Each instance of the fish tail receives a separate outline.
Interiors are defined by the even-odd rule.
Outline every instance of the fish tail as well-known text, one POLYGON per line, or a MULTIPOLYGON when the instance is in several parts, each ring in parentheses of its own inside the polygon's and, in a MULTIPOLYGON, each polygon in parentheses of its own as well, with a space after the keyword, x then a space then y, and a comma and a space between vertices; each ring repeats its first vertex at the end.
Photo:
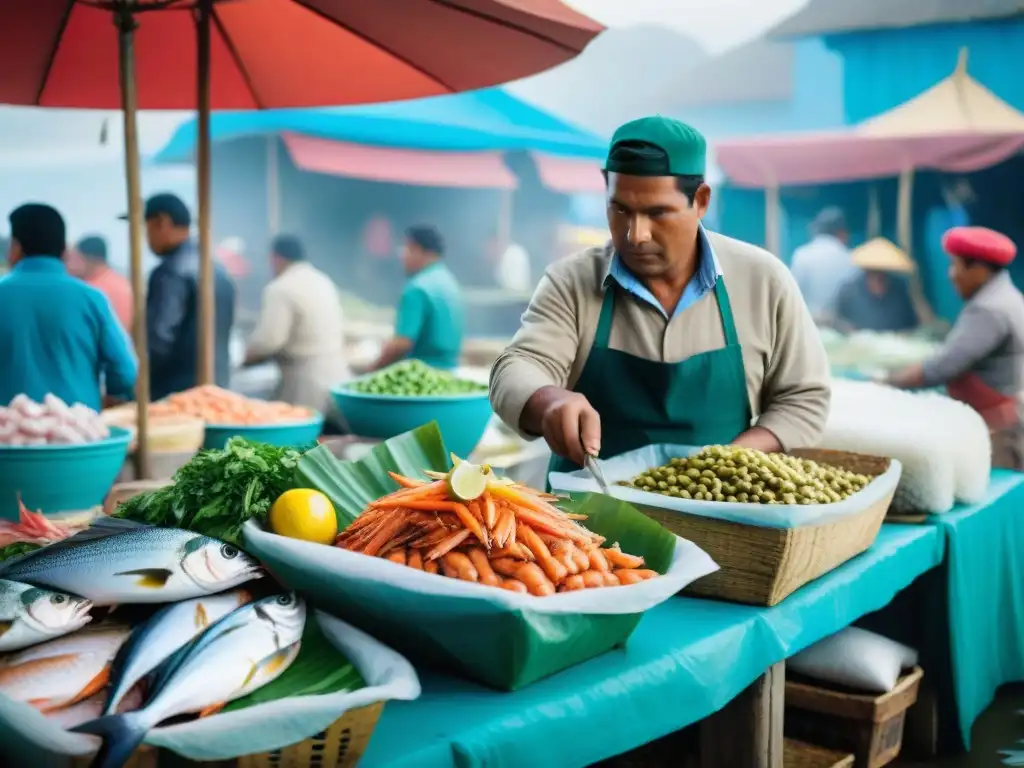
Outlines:
POLYGON ((90 764, 90 768, 123 768, 128 762, 145 737, 148 729, 144 719, 138 711, 122 714, 105 716, 89 721, 70 730, 74 732, 91 734, 101 736, 103 744, 90 764))

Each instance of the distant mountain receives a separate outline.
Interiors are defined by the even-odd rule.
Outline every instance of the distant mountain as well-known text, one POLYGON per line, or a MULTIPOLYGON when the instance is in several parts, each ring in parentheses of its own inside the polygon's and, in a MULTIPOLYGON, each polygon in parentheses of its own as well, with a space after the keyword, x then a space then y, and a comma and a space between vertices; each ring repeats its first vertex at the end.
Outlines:
POLYGON ((659 103, 669 85, 677 81, 681 74, 707 59, 707 53, 695 40, 670 29, 655 25, 610 28, 597 37, 578 57, 552 70, 511 84, 508 88, 514 94, 573 123, 607 136, 621 123, 658 109, 659 103))

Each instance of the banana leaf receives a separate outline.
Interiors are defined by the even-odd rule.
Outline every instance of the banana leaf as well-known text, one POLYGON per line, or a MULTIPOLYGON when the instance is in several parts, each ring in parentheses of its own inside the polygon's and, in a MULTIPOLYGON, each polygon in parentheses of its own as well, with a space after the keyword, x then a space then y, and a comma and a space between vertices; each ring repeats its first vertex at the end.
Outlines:
MULTIPOLYGON (((250 523, 245 530, 246 548, 269 566, 276 577, 333 614, 341 616, 419 664, 436 667, 503 690, 513 690, 624 645, 646 610, 669 598, 696 579, 718 568, 698 546, 680 539, 623 501, 590 493, 564 502, 573 511, 588 515, 585 525, 634 554, 643 555, 649 566, 665 576, 628 587, 582 590, 539 598, 429 574, 361 554, 273 535, 250 523)), ((313 449, 299 463, 300 481, 330 496, 343 526, 359 515, 367 503, 397 488, 386 471, 422 478, 422 470, 446 471, 450 466, 438 429, 431 424, 387 441, 358 462, 339 461, 327 450, 313 449)))
POLYGON ((330 498, 336 511, 340 531, 348 526, 362 511, 369 502, 396 490, 397 486, 388 475, 389 471, 412 477, 420 477, 423 469, 446 471, 452 466, 436 421, 431 422, 414 430, 401 434, 375 446, 367 455, 355 462, 341 462, 326 445, 320 445, 304 454, 297 466, 298 486, 318 489, 330 498))

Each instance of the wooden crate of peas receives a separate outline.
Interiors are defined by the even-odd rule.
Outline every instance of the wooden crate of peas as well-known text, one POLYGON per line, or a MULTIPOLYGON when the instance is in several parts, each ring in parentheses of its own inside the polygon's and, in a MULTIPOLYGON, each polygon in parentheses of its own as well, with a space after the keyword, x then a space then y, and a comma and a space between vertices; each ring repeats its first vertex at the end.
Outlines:
MULTIPOLYGON (((722 569, 696 582, 685 591, 689 594, 757 605, 774 606, 792 592, 869 548, 877 535, 892 498, 891 492, 850 514, 821 524, 789 528, 776 528, 740 523, 659 507, 656 501, 636 506, 670 530, 704 548, 722 569)), ((890 459, 838 451, 803 450, 785 454, 769 454, 735 446, 709 446, 689 456, 679 456, 617 484, 675 499, 762 505, 805 505, 832 504, 850 499, 890 468, 890 459)))

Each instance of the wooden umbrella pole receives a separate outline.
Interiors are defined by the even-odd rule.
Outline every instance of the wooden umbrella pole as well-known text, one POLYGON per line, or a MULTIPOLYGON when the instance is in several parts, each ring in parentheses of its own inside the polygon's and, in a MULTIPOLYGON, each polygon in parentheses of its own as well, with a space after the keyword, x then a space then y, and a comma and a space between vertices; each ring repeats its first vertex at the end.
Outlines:
POLYGON ((134 32, 136 25, 132 15, 132 0, 124 0, 116 6, 115 17, 119 32, 119 68, 124 129, 125 163, 128 210, 131 282, 135 304, 133 320, 133 335, 138 362, 138 374, 136 386, 137 420, 137 447, 134 455, 136 479, 150 478, 150 463, 148 439, 148 409, 150 393, 150 376, 146 329, 146 288, 143 278, 142 247, 143 214, 141 190, 139 147, 136 116, 137 104, 134 57, 134 32))
POLYGON ((197 362, 198 384, 211 384, 215 382, 215 313, 214 266, 211 253, 211 222, 210 218, 211 178, 210 133, 210 96, 211 28, 212 0, 199 0, 196 6, 195 17, 197 32, 197 127, 198 131, 197 154, 199 271, 199 337, 197 347, 197 362))

